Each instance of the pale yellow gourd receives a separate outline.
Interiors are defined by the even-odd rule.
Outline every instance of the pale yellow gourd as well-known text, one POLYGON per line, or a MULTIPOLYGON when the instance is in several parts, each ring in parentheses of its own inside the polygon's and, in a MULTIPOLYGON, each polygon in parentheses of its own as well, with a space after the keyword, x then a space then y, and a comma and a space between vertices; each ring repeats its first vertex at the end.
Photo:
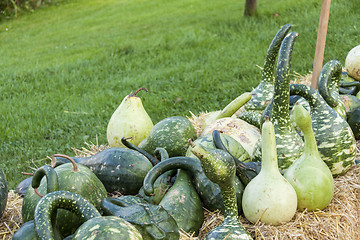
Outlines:
POLYGON ((334 189, 334 184, 332 174, 329 168, 322 159, 318 151, 317 145, 312 128, 312 121, 309 112, 304 109, 301 104, 296 104, 293 110, 293 116, 296 122, 296 125, 300 128, 303 133, 305 141, 305 146, 303 154, 285 171, 284 176, 294 188, 297 194, 298 200, 298 209, 301 210, 307 209, 308 210, 321 210, 328 206, 333 197, 334 189))
POLYGON ((140 88, 133 94, 127 95, 115 111, 111 117, 107 127, 107 139, 110 147, 125 147, 121 142, 122 137, 130 138, 128 141, 137 146, 140 142, 148 136, 151 130, 154 125, 150 117, 144 108, 141 100, 136 94, 141 90, 148 90, 144 88, 140 88))
POLYGON ((297 196, 295 190, 291 185, 281 174, 278 168, 278 162, 277 157, 275 136, 274 127, 267 117, 262 127, 262 164, 260 173, 256 177, 252 179, 246 187, 243 194, 242 205, 243 211, 246 218, 253 223, 260 221, 266 224, 275 225, 279 225, 287 222, 291 220, 295 214, 297 207, 297 196))

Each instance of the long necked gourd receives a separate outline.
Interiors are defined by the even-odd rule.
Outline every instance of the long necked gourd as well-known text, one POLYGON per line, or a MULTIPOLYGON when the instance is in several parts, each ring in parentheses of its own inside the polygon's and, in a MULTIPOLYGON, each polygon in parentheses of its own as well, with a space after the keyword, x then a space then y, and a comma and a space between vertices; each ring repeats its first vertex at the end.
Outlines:
MULTIPOLYGON (((277 156, 279 168, 283 170, 287 168, 302 154, 303 148, 303 141, 292 125, 290 118, 289 108, 290 94, 289 87, 290 89, 290 78, 289 78, 291 63, 291 59, 294 42, 298 35, 295 31, 286 36, 281 45, 277 66, 277 74, 275 80, 274 96, 271 103, 267 107, 263 113, 264 119, 267 114, 274 125, 277 150, 278 158, 277 156)), ((255 160, 261 160, 261 139, 259 139, 255 156, 255 160)))
POLYGON ((342 70, 342 66, 340 62, 336 60, 331 60, 325 64, 320 73, 318 81, 318 89, 319 93, 329 105, 331 107, 341 116, 346 120, 346 112, 345 105, 340 96, 339 91, 339 87, 341 79, 342 70))
POLYGON ((291 185, 281 174, 278 168, 274 127, 267 117, 262 127, 262 165, 260 173, 254 178, 250 182, 245 188, 243 195, 242 204, 244 215, 250 222, 254 223, 260 221, 266 224, 277 225, 290 221, 295 214, 297 207, 297 196, 295 190, 291 185))
POLYGON ((236 169, 235 163, 232 156, 225 151, 218 149, 207 149, 199 144, 191 144, 193 153, 200 159, 203 170, 206 176, 214 183, 219 185, 223 196, 224 206, 224 214, 225 218, 221 225, 213 229, 206 235, 205 239, 209 240, 234 239, 252 239, 251 236, 238 219, 238 211, 237 202, 234 185, 234 180, 236 169))
POLYGON ((329 106, 317 91, 310 87, 302 84, 292 84, 290 87, 290 95, 300 95, 310 104, 310 113, 312 121, 312 126, 316 140, 318 149, 322 159, 327 165, 334 176, 344 174, 354 163, 356 156, 356 141, 351 128, 344 118, 343 118, 333 109, 329 106))
POLYGON ((328 206, 333 197, 334 189, 334 184, 332 175, 330 170, 321 158, 317 148, 315 137, 312 128, 312 123, 310 113, 299 104, 296 104, 293 110, 293 115, 297 125, 303 133, 305 141, 305 147, 304 152, 299 159, 298 159, 285 171, 284 176, 294 188, 297 194, 298 204, 298 209, 301 210, 307 209, 308 211, 317 210, 321 210, 328 206))
POLYGON ((251 91, 253 95, 249 102, 244 105, 245 110, 250 111, 257 111, 261 113, 265 108, 272 98, 274 93, 274 70, 276 59, 278 55, 280 46, 283 40, 291 28, 291 24, 285 24, 277 33, 273 39, 269 46, 263 67, 260 82, 256 88, 251 91))
MULTIPOLYGON (((172 157, 163 162, 161 162, 154 166, 147 174, 144 179, 143 186, 145 194, 149 195, 153 193, 154 189, 154 183, 159 176, 168 171, 174 169, 181 169, 186 171, 189 175, 193 183, 195 188, 201 199, 203 203, 204 207, 211 211, 219 210, 224 211, 224 204, 223 197, 220 190, 219 186, 208 179, 205 174, 202 168, 200 160, 198 158, 184 157, 172 157)), ((244 187, 242 183, 237 176, 234 176, 234 185, 236 192, 237 201, 241 204, 242 195, 244 187)), ((238 205, 238 211, 241 212, 241 205, 238 205)))

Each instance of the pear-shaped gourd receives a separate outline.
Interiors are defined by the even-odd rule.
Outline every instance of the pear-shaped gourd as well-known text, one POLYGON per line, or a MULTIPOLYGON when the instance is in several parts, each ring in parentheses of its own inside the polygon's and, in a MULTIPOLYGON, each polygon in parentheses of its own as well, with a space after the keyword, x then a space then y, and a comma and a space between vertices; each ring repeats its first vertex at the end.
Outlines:
POLYGON ((340 96, 339 91, 339 87, 341 79, 342 67, 341 63, 336 60, 331 60, 325 64, 320 73, 318 84, 318 89, 319 93, 329 105, 331 107, 342 117, 346 120, 346 112, 345 105, 340 96))
POLYGON ((145 88, 140 88, 133 94, 126 96, 111 117, 107 127, 107 139, 110 147, 124 147, 120 140, 124 137, 131 137, 131 142, 136 145, 137 145, 144 139, 148 136, 153 126, 153 122, 144 108, 141 100, 136 94, 141 90, 148 90, 145 88))
POLYGON ((209 240, 212 239, 241 239, 248 240, 253 238, 251 236, 238 219, 238 210, 236 194, 234 186, 234 179, 236 171, 235 163, 232 156, 226 151, 218 149, 213 150, 205 148, 199 144, 191 144, 193 153, 200 159, 202 167, 206 176, 214 183, 219 185, 223 196, 224 206, 224 214, 225 218, 222 224, 213 229, 206 235, 205 239, 209 240))
POLYGON ((295 190, 287 180, 280 174, 278 166, 274 126, 267 118, 262 127, 262 165, 260 173, 254 178, 250 182, 245 188, 242 201, 243 212, 246 218, 253 223, 260 221, 266 224, 277 225, 290 221, 293 217, 297 208, 297 196, 295 190))
POLYGON ((319 209, 321 210, 328 206, 333 197, 334 189, 333 177, 331 171, 321 158, 317 146, 314 134, 312 130, 312 123, 310 115, 301 105, 297 104, 294 108, 293 113, 297 126, 300 128, 304 135, 305 143, 305 147, 304 152, 299 159, 298 159, 285 171, 284 176, 294 188, 297 194, 298 204, 298 209, 302 210, 306 209, 310 211, 319 209))

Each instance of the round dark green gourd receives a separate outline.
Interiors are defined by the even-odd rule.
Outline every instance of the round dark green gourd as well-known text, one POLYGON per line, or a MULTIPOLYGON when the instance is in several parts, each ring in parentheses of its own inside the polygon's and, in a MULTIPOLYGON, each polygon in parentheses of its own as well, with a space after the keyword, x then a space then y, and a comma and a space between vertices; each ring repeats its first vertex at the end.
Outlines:
POLYGON ((0 220, 5 210, 7 204, 8 196, 8 185, 7 181, 6 176, 2 169, 0 169, 0 220))
POLYGON ((213 229, 206 235, 205 239, 252 239, 252 237, 238 220, 238 210, 236 194, 234 186, 234 179, 236 175, 236 167, 232 156, 225 151, 218 149, 208 149, 198 144, 191 144, 193 153, 200 159, 203 171, 210 181, 218 185, 222 193, 224 205, 224 214, 225 218, 222 224, 213 229))
POLYGON ((292 84, 290 87, 290 95, 300 95, 310 104, 310 113, 312 121, 312 126, 317 144, 318 150, 323 160, 331 170, 333 176, 344 174, 354 163, 356 156, 356 142, 352 131, 348 123, 334 110, 328 105, 318 92, 308 86, 301 84, 292 84))
POLYGON ((135 196, 129 195, 125 195, 117 198, 109 197, 102 200, 102 208, 105 215, 119 217, 133 224, 140 233, 144 239, 164 240, 179 239, 179 228, 175 220, 162 206, 150 204, 144 200, 135 196))
POLYGON ((261 168, 261 162, 245 162, 244 163, 243 158, 238 158, 233 155, 228 149, 223 142, 221 136, 224 134, 220 134, 220 132, 216 130, 214 130, 212 134, 213 141, 216 148, 219 149, 223 150, 230 154, 232 156, 236 166, 236 174, 239 178, 240 180, 243 184, 245 186, 260 172, 261 168))
POLYGON ((360 138, 360 106, 353 111, 349 113, 348 112, 348 116, 347 121, 352 130, 354 134, 355 139, 359 140, 360 138))
MULTIPOLYGON (((290 79, 289 77, 291 65, 291 61, 293 46, 298 34, 299 33, 293 32, 286 36, 281 45, 276 71, 274 95, 272 102, 267 107, 264 111, 261 124, 265 121, 265 116, 269 116, 274 126, 275 131, 278 159, 279 168, 283 170, 290 166, 293 162, 296 159, 303 153, 303 141, 295 129, 291 122, 289 110, 290 90, 289 92, 290 84, 290 79)), ((259 139, 255 153, 255 160, 261 160, 261 139, 259 139)))
POLYGON ((194 127, 191 122, 187 118, 179 116, 173 116, 164 119, 154 125, 148 137, 143 140, 138 146, 140 148, 152 154, 157 147, 161 147, 166 149, 170 157, 179 156, 184 156, 187 150, 188 146, 188 139, 192 138, 196 139, 197 135, 194 127))
POLYGON ((341 116, 346 120, 346 111, 344 103, 341 98, 339 92, 339 87, 341 79, 342 67, 341 63, 336 60, 331 60, 324 65, 320 73, 318 81, 318 92, 324 99, 328 104, 331 107, 341 116))
POLYGON ((78 194, 72 192, 64 191, 55 191, 45 195, 43 198, 41 198, 36 207, 34 213, 34 225, 37 236, 40 240, 45 240, 62 239, 60 234, 55 226, 55 218, 56 214, 59 209, 65 209, 77 215, 79 219, 79 225, 84 222, 92 218, 101 216, 97 209, 90 203, 78 194))
MULTIPOLYGON (((148 158, 136 151, 131 149, 118 147, 113 147, 101 151, 89 157, 81 158, 77 158, 77 162, 89 168, 100 180, 104 185, 107 191, 111 193, 117 192, 123 194, 137 194, 142 185, 143 180, 146 174, 152 167, 152 165, 148 158)), ((62 161, 64 160, 58 157, 56 161, 62 161)))
POLYGON ((293 110, 293 115, 297 125, 303 133, 305 142, 304 153, 285 171, 284 176, 294 188, 297 195, 297 209, 302 210, 306 209, 309 211, 318 210, 322 210, 329 205, 333 197, 334 191, 334 183, 331 171, 321 158, 317 146, 314 134, 312 128, 312 121, 309 112, 300 105, 298 103, 293 110))
MULTIPOLYGON (((69 163, 63 164, 53 169, 49 166, 45 165, 35 172, 32 183, 32 187, 29 187, 24 198, 22 212, 24 222, 32 220, 34 216, 34 209, 41 198, 37 195, 35 190, 37 189, 41 196, 47 193, 60 190, 73 192, 80 195, 86 199, 97 208, 100 209, 101 204, 101 200, 107 196, 106 189, 102 183, 90 169, 80 164, 76 164, 71 158, 65 155, 56 154, 52 156, 53 160, 57 157, 63 157, 68 159, 73 162, 69 163), (46 179, 42 177, 46 175, 46 179)), ((61 209, 58 212, 56 220, 57 227, 63 236, 67 236, 75 232, 76 229, 79 225, 79 217, 72 213, 72 212, 61 209)))
MULTIPOLYGON (((144 188, 145 194, 151 195, 154 190, 153 186, 156 179, 163 173, 172 169, 181 169, 186 171, 189 175, 192 180, 193 184, 203 203, 204 207, 211 211, 219 210, 224 211, 224 206, 223 197, 220 189, 218 185, 210 181, 205 175, 201 166, 200 160, 196 158, 184 157, 172 157, 163 162, 156 165, 149 171, 144 180, 144 188)), ((236 193, 237 201, 241 203, 242 194, 244 186, 236 175, 234 178, 236 193)), ((238 205, 238 211, 241 212, 241 206, 238 205)))
POLYGON ((20 228, 15 232, 12 238, 12 240, 38 240, 38 238, 35 231, 34 224, 34 220, 32 220, 22 224, 20 228))
POLYGON ((274 76, 273 71, 274 73, 275 62, 278 55, 280 46, 283 40, 291 28, 291 24, 285 24, 277 33, 270 44, 266 55, 261 78, 259 85, 254 89, 251 92, 253 95, 249 102, 244 105, 245 110, 250 111, 258 111, 262 112, 271 100, 273 96, 274 92, 274 76))

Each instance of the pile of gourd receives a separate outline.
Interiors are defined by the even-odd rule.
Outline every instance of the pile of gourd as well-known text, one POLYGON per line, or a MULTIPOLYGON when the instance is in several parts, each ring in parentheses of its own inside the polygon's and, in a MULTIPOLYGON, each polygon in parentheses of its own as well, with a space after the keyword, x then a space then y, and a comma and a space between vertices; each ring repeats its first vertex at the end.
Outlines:
POLYGON ((223 223, 209 232, 205 239, 253 239, 237 219, 241 213, 252 223, 260 221, 266 224, 279 225, 291 220, 297 210, 309 210, 324 209, 331 202, 334 192, 333 177, 343 174, 355 163, 356 151, 356 141, 352 130, 345 118, 350 112, 342 100, 340 91, 353 91, 354 86, 343 83, 342 66, 338 61, 331 61, 325 64, 320 75, 318 91, 302 84, 290 84, 290 69, 293 46, 298 34, 290 31, 291 26, 287 23, 278 32, 271 43, 267 53, 260 83, 251 93, 243 93, 222 110, 208 114, 201 125, 201 135, 197 134, 194 126, 188 118, 173 116, 164 119, 154 125, 137 94, 143 88, 125 97, 110 119, 107 130, 109 148, 88 157, 72 157, 54 153, 51 163, 36 170, 33 175, 19 184, 17 191, 24 196, 22 210, 23 224, 12 239, 180 239, 179 230, 198 234, 204 220, 203 208, 213 211, 219 209, 225 216, 223 223))

